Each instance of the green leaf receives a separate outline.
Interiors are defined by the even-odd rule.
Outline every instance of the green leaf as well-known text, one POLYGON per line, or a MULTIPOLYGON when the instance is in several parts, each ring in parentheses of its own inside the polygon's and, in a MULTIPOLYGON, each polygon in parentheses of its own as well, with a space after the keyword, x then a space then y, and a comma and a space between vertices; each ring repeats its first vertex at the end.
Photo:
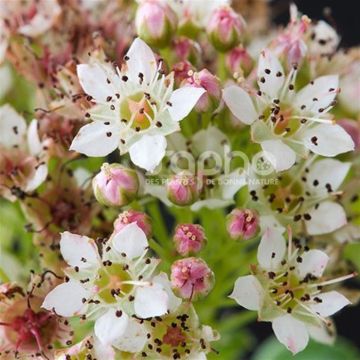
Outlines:
POLYGON ((360 270, 360 243, 350 243, 348 244, 347 244, 344 250, 344 258, 352 262, 356 267, 359 272, 360 270))

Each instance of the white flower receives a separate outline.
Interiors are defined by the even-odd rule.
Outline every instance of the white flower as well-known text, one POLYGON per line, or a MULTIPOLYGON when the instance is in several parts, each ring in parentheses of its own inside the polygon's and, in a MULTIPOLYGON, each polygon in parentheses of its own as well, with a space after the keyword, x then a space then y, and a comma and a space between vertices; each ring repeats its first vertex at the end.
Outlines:
POLYGON ((141 40, 137 37, 134 41, 125 57, 126 61, 125 65, 115 71, 109 64, 94 60, 89 64, 80 64, 77 69, 79 80, 84 90, 93 100, 97 105, 89 111, 93 122, 82 127, 73 141, 70 149, 91 156, 104 156, 119 148, 121 154, 129 153, 133 163, 152 172, 165 155, 166 143, 165 136, 179 130, 178 122, 187 116, 205 91, 203 88, 185 87, 173 91, 173 73, 167 76, 161 75, 161 70, 151 49, 141 40))
POLYGON ((249 176, 248 185, 250 195, 261 215, 260 220, 263 230, 269 227, 274 227, 273 222, 280 222, 277 226, 281 225, 304 226, 309 235, 328 234, 344 226, 347 222, 345 210, 336 200, 340 193, 339 188, 349 171, 351 164, 334 159, 322 159, 314 162, 315 156, 307 161, 296 165, 285 174, 282 174, 275 179, 271 177, 267 178, 249 176))
POLYGON ((297 70, 296 65, 285 79, 283 68, 278 59, 268 50, 263 50, 260 56, 257 71, 259 91, 252 97, 243 89, 234 85, 224 88, 223 97, 232 114, 245 124, 251 125, 252 140, 261 145, 266 157, 277 171, 287 170, 295 163, 297 156, 306 157, 309 151, 323 156, 332 157, 354 149, 354 144, 351 138, 341 126, 335 124, 323 116, 335 105, 335 98, 338 92, 338 76, 334 75, 321 76, 297 92, 295 90, 295 81, 297 70))
POLYGON ((64 271, 68 277, 68 281, 58 286, 47 295, 42 306, 49 310, 54 310, 57 314, 67 317, 79 315, 95 320, 94 332, 103 345, 111 345, 120 350, 132 352, 140 351, 146 341, 146 333, 138 320, 133 318, 133 314, 138 318, 145 318, 163 315, 177 308, 181 301, 173 295, 166 274, 152 275, 158 264, 158 260, 146 256, 148 244, 145 234, 135 223, 131 223, 118 232, 113 234, 109 241, 102 244, 102 256, 100 256, 95 241, 87 237, 64 232, 61 236, 60 245, 61 254, 70 267, 64 271))
POLYGON ((28 127, 24 118, 15 111, 10 105, 7 104, 0 107, 0 146, 1 150, 0 161, 1 174, 0 177, 0 193, 11 200, 15 200, 12 191, 16 188, 26 192, 34 191, 40 184, 44 182, 48 174, 47 163, 47 157, 45 152, 37 130, 38 122, 34 118, 28 127))
POLYGON ((236 300, 238 304, 250 310, 259 311, 259 320, 272 322, 272 327, 277 338, 282 343, 294 354, 304 349, 308 342, 309 336, 322 343, 332 343, 335 335, 331 321, 326 319, 350 303, 342 294, 334 290, 322 292, 322 287, 353 277, 353 274, 330 280, 322 279, 329 257, 324 252, 314 249, 310 250, 306 247, 303 249, 300 243, 296 243, 295 250, 290 237, 287 249, 285 240, 280 231, 268 228, 262 238, 257 253, 257 257, 259 265, 252 268, 253 275, 242 276, 237 279, 234 289, 230 297, 236 300))

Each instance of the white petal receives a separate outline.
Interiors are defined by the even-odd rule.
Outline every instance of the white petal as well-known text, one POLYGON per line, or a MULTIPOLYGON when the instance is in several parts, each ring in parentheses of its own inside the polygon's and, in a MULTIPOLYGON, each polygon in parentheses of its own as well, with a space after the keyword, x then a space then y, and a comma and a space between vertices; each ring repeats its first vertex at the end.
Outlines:
POLYGON ((308 305, 311 309, 322 317, 326 317, 330 316, 334 314, 350 303, 350 302, 345 296, 340 293, 336 291, 331 291, 316 295, 316 297, 322 301, 321 303, 314 302, 314 303, 308 305))
POLYGON ((151 172, 159 165, 165 154, 167 144, 165 136, 159 135, 153 135, 155 136, 143 135, 141 139, 131 146, 129 150, 130 157, 133 163, 138 166, 151 172))
POLYGON ((125 253, 128 258, 131 259, 138 257, 142 255, 146 249, 148 245, 147 239, 145 234, 139 226, 134 222, 124 227, 122 230, 115 234, 112 240, 115 249, 120 253, 125 253))
POLYGON ((173 121, 179 121, 185 118, 191 111, 196 104, 200 97, 206 92, 204 88, 200 88, 188 86, 175 90, 168 101, 172 104, 167 108, 170 114, 173 121))
POLYGON ((329 345, 333 345, 335 341, 336 337, 336 333, 334 327, 334 326, 328 328, 325 324, 321 323, 317 325, 308 323, 306 326, 310 336, 312 338, 316 341, 325 344, 329 345))
POLYGON ((310 235, 315 235, 326 234, 338 229, 345 225, 347 223, 346 214, 343 208, 340 204, 329 201, 321 202, 317 208, 315 207, 309 212, 311 219, 305 222, 306 227, 307 231, 310 235))
POLYGON ((77 235, 66 231, 61 234, 60 246, 60 250, 62 255, 64 259, 69 265, 73 267, 77 266, 81 269, 85 269, 98 264, 99 260, 98 250, 94 241, 86 236, 77 235))
POLYGON ((260 219, 260 224, 261 232, 263 233, 265 232, 267 228, 273 228, 277 229, 280 233, 283 233, 285 231, 285 227, 281 225, 281 223, 277 220, 275 216, 271 215, 261 215, 259 221, 260 219))
POLYGON ((41 164, 37 166, 34 173, 32 177, 27 183, 25 189, 25 191, 29 192, 33 191, 45 181, 47 177, 48 173, 48 167, 46 163, 45 164, 41 164))
POLYGON ((300 278, 304 278, 307 274, 311 274, 317 277, 321 277, 325 269, 329 259, 328 255, 322 251, 315 249, 305 252, 302 256, 302 262, 297 265, 297 270, 300 278))
POLYGON ((175 296, 171 288, 171 283, 168 278, 167 274, 163 272, 161 272, 161 273, 153 278, 153 282, 161 285, 166 292, 168 296, 168 304, 167 302, 168 310, 171 312, 175 311, 180 305, 182 301, 181 299, 175 296))
POLYGON ((283 259, 285 254, 286 248, 286 242, 281 232, 277 229, 272 229, 268 228, 265 232, 261 239, 258 249, 257 256, 258 261, 262 268, 269 270, 273 270, 277 268, 283 259))
POLYGON ((319 109, 326 109, 335 98, 337 94, 337 90, 339 85, 339 80, 337 75, 327 75, 315 79, 313 83, 306 86, 297 93, 294 101, 295 105, 299 110, 304 105, 306 106, 303 112, 310 112, 319 115, 319 109), (328 90, 333 89, 332 92, 328 90))
POLYGON ((116 316, 116 309, 110 308, 106 313, 96 320, 94 327, 95 334, 100 341, 104 345, 111 345, 120 339, 126 331, 129 322, 129 318, 127 314, 123 312, 121 316, 119 317, 116 316))
POLYGON ((29 125, 27 133, 27 142, 29 150, 32 155, 38 155, 42 150, 42 145, 39 137, 38 130, 38 121, 34 118, 29 125))
POLYGON ((47 295, 43 302, 42 307, 50 311, 55 310, 56 314, 66 317, 70 317, 80 313, 80 312, 84 306, 83 299, 87 299, 91 293, 83 288, 79 282, 71 280, 55 287, 52 291, 50 291, 47 295))
POLYGON ((272 321, 272 327, 275 334, 278 340, 283 344, 294 354, 295 354, 301 351, 307 346, 309 338, 308 332, 304 324, 290 315, 285 315, 280 317, 279 317, 272 321))
POLYGON ((143 74, 145 82, 148 83, 152 80, 156 73, 157 65, 155 57, 153 52, 149 46, 145 42, 139 38, 136 38, 133 42, 127 54, 128 59, 126 63, 128 68, 127 74, 130 80, 136 83, 139 83, 139 73, 143 74))
POLYGON ((169 297, 167 293, 161 285, 153 282, 150 286, 142 286, 137 288, 135 294, 134 307, 135 313, 138 317, 143 318, 147 318, 157 316, 162 316, 168 311, 168 307, 169 297))
POLYGON ((70 150, 73 150, 91 157, 105 156, 115 150, 119 144, 119 129, 117 125, 106 125, 102 122, 96 121, 82 127, 74 139, 70 147, 70 150))
POLYGON ((317 154, 324 156, 332 157, 342 153, 348 152, 354 150, 354 143, 351 137, 341 126, 334 124, 321 124, 305 131, 302 136, 305 146, 312 151, 317 154))
POLYGON ((243 276, 238 278, 235 283, 233 292, 228 296, 233 299, 240 305, 250 310, 259 310, 261 306, 263 294, 263 290, 261 285, 255 276, 251 275, 243 276))
POLYGON ((264 152, 264 155, 266 158, 272 165, 276 171, 281 171, 286 170, 293 166, 296 160, 296 154, 289 146, 285 144, 280 140, 266 140, 261 143, 261 146, 264 152))
POLYGON ((0 145, 7 147, 11 147, 15 145, 19 146, 23 143, 26 130, 26 123, 23 117, 18 114, 10 105, 7 104, 0 107, 0 145))
POLYGON ((307 182, 312 191, 322 194, 323 193, 327 193, 326 185, 330 183, 332 191, 336 191, 338 189, 345 178, 351 166, 351 162, 342 162, 338 160, 334 159, 323 159, 314 163, 311 167, 307 176, 307 182))
MULTIPOLYGON (((192 136, 191 141, 192 150, 197 154, 202 154, 203 152, 210 151, 214 152, 222 156, 224 155, 224 144, 229 144, 229 140, 227 136, 220 130, 216 127, 210 125, 207 129, 203 129, 198 131, 192 136)), ((177 150, 186 150, 186 142, 187 142, 185 138, 183 138, 184 142, 184 147, 177 150)), ((175 135, 179 136, 177 132, 175 135)))
POLYGON ((130 318, 128 324, 126 331, 120 339, 113 344, 113 346, 122 351, 127 352, 138 352, 142 350, 145 345, 147 341, 147 333, 146 328, 135 320, 130 318))
POLYGON ((233 115, 245 124, 250 125, 258 118, 258 115, 250 96, 247 92, 238 86, 232 85, 233 86, 226 87, 223 91, 223 99, 233 115))
POLYGON ((108 84, 108 80, 113 81, 115 74, 107 68, 101 64, 96 62, 92 64, 81 64, 77 66, 77 74, 79 78, 80 83, 83 89, 86 93, 94 98, 96 102, 105 102, 108 96, 114 97, 115 92, 113 83, 108 84))
POLYGON ((260 53, 257 73, 258 79, 258 85, 261 91, 267 95, 272 99, 278 99, 280 90, 284 83, 284 71, 279 61, 275 55, 269 50, 265 49, 260 53), (277 76, 278 72, 282 74, 281 76, 277 76), (266 81, 264 82, 261 81, 262 77, 266 81), (267 74, 268 70, 270 70, 270 74, 267 74))

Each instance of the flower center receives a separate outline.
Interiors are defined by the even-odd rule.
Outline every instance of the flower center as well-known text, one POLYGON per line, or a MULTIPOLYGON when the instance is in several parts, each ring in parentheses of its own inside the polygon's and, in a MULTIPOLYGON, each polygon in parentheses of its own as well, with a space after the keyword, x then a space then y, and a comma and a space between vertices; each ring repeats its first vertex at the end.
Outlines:
POLYGON ((149 128, 155 116, 153 108, 154 104, 155 103, 151 104, 149 100, 149 96, 142 92, 137 93, 132 95, 125 98, 120 104, 120 118, 122 122, 126 123, 130 123, 132 128, 138 131, 143 130, 149 128))
POLYGON ((94 284, 99 288, 98 295, 101 299, 107 303, 116 303, 116 296, 121 297, 131 292, 133 286, 124 282, 131 280, 131 278, 128 272, 124 270, 123 265, 119 264, 112 264, 109 266, 104 266, 99 270, 98 274, 98 278, 94 284))

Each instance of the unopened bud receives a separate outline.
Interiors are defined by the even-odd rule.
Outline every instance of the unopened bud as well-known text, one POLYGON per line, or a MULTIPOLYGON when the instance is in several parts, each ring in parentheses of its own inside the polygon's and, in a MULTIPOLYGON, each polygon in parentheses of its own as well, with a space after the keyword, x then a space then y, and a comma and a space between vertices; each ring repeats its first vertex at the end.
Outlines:
POLYGON ((352 139, 354 143, 355 149, 356 151, 360 149, 360 121, 353 120, 347 119, 343 119, 338 121, 337 120, 337 124, 341 126, 350 136, 352 139))
POLYGON ((242 33, 243 34, 245 27, 245 22, 243 18, 233 10, 229 7, 225 6, 226 7, 221 7, 215 10, 214 11, 211 16, 207 28, 207 33, 210 41, 215 48, 220 51, 225 52, 233 48, 239 44, 242 33))
POLYGON ((150 217, 145 213, 138 211, 130 209, 119 214, 117 218, 114 223, 114 230, 115 232, 119 232, 126 226, 131 223, 136 223, 143 231, 146 234, 147 238, 150 238, 152 234, 152 230, 151 221, 150 217))
POLYGON ((184 81, 185 86, 189 86, 200 87, 204 88, 206 91, 200 98, 196 104, 195 109, 200 112, 205 112, 210 110, 216 108, 221 97, 221 85, 220 80, 209 71, 206 69, 204 69, 199 72, 194 73, 190 76, 184 81))
POLYGON ((259 219, 258 215, 254 210, 246 209, 234 209, 227 217, 227 230, 231 238, 237 240, 247 240, 253 237, 258 233, 259 229, 259 219))
POLYGON ((175 175, 168 181, 167 186, 167 194, 170 201, 177 205, 181 206, 185 206, 193 204, 198 198, 199 194, 198 186, 196 177, 193 175, 185 173, 180 173, 175 175))
POLYGON ((170 7, 165 2, 153 0, 146 0, 138 7, 135 22, 138 35, 141 38, 150 45, 161 48, 167 46, 170 42, 173 34, 175 33, 177 25, 177 19, 176 15, 170 7))
POLYGON ((139 181, 138 176, 135 170, 127 168, 119 164, 112 164, 104 163, 101 168, 101 171, 93 178, 93 189, 95 197, 101 203, 108 206, 123 206, 129 204, 137 195, 139 187, 139 181))
POLYGON ((207 241, 203 227, 197 224, 181 224, 176 227, 174 237, 173 239, 175 244, 176 249, 179 254, 183 256, 188 256, 189 254, 193 254, 199 252, 203 247, 207 241))
POLYGON ((228 53, 226 55, 226 64, 228 71, 232 74, 238 73, 242 74, 246 76, 250 73, 253 67, 254 63, 253 59, 251 57, 248 53, 246 49, 240 46, 233 49, 228 53))
POLYGON ((177 295, 188 300, 196 300, 201 297, 205 296, 212 290, 214 283, 214 275, 212 271, 205 262, 201 259, 193 257, 178 260, 171 265, 171 280, 172 286, 177 295))

